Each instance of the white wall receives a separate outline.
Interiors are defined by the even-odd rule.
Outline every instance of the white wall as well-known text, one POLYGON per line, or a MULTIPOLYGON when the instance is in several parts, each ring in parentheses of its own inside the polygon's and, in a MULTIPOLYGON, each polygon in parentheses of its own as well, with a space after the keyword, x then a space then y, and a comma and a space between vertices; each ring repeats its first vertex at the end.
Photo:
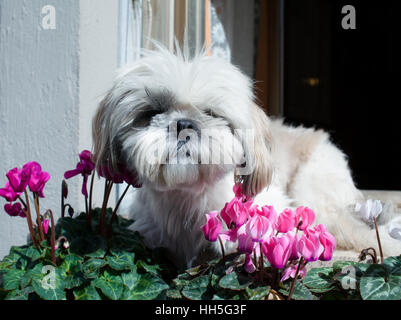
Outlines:
MULTIPOLYGON (((65 171, 74 168, 78 160, 77 154, 83 149, 91 149, 91 120, 99 100, 111 85, 116 70, 118 37, 117 27, 118 17, 118 0, 0 0, 0 187, 4 186, 7 180, 5 174, 10 169, 36 159, 52 176, 45 189, 46 198, 41 201, 43 211, 50 207, 56 215, 60 215, 60 185, 65 171), (56 30, 43 30, 41 8, 46 5, 53 5, 56 10, 56 30)), ((3 210, 4 200, 0 198, 0 258, 7 254, 11 245, 21 245, 26 243, 27 231, 26 220, 18 217, 9 217, 3 210)), ((83 209, 81 191, 81 179, 77 177, 69 180, 69 201, 76 208, 83 209)), ((102 186, 98 185, 95 205, 99 205, 103 190, 102 186)))

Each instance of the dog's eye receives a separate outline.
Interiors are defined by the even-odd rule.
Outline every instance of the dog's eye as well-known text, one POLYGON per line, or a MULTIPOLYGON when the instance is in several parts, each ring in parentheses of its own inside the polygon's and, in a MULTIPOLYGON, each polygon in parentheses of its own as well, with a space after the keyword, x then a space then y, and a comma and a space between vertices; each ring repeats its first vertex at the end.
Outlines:
POLYGON ((211 109, 207 109, 203 111, 205 112, 204 113, 209 116, 212 117, 218 117, 211 109))
POLYGON ((140 113, 136 116, 132 123, 133 126, 136 127, 143 127, 149 124, 153 117, 154 117, 162 112, 159 110, 151 109, 153 110, 147 110, 140 113))

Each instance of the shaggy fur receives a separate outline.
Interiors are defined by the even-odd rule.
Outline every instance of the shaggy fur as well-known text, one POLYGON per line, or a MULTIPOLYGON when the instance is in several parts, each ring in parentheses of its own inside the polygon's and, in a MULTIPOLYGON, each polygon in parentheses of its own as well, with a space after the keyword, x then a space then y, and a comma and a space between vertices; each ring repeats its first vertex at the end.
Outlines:
MULTIPOLYGON (((132 229, 140 232, 150 248, 161 246, 169 249, 177 265, 193 265, 219 253, 219 246, 206 242, 199 228, 206 222, 205 213, 223 208, 225 203, 232 199, 234 179, 242 179, 246 194, 256 195, 255 203, 262 205, 273 205, 279 212, 285 208, 306 205, 314 209, 317 215, 317 223, 324 223, 337 239, 338 248, 359 250, 376 245, 374 230, 350 214, 355 203, 362 200, 361 192, 356 189, 350 174, 345 155, 331 143, 327 133, 301 127, 295 128, 284 125, 281 120, 270 120, 260 108, 255 105, 251 81, 234 66, 222 60, 201 54, 190 61, 179 52, 176 56, 161 47, 157 51, 146 52, 143 57, 121 73, 100 106, 93 123, 94 152, 97 160, 97 166, 109 164, 117 171, 117 163, 123 163, 133 172, 137 174, 144 187, 132 193, 131 217, 135 220, 132 229), (179 148, 175 139, 169 140, 171 136, 182 135, 170 125, 182 119, 190 120, 196 129, 186 133, 179 148), (201 145, 193 135, 203 130, 213 131, 210 143, 201 145), (216 153, 229 161, 209 164, 198 159, 208 159, 216 153), (246 139, 238 131, 252 129, 254 134, 253 140, 246 139)), ((400 243, 388 236, 388 232, 382 232, 382 242, 385 255, 400 254, 400 243)), ((225 243, 228 251, 234 249, 233 244, 225 243)))

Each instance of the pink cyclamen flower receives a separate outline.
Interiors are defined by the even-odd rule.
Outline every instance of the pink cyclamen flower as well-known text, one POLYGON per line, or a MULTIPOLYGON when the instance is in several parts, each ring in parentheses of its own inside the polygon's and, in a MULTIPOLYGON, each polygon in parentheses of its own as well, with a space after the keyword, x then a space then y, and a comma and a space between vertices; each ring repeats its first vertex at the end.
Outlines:
POLYGON ((289 257, 291 253, 292 243, 292 239, 285 235, 278 237, 272 237, 263 243, 262 248, 263 252, 270 263, 272 267, 279 269, 284 268, 289 257))
MULTIPOLYGON (((289 267, 287 268, 286 268, 280 281, 283 282, 288 279, 291 278, 295 278, 296 272, 298 267, 298 263, 291 263, 289 267)), ((305 277, 307 273, 306 271, 305 264, 303 265, 301 265, 298 273, 298 277, 302 278, 300 279, 305 278, 305 277)))
POLYGON ((254 248, 255 248, 255 243, 252 238, 247 231, 245 225, 243 225, 243 226, 239 228, 237 233, 238 243, 238 251, 242 253, 250 254, 252 253, 254 248))
POLYGON ((251 237, 254 242, 260 242, 262 241, 271 235, 273 231, 272 224, 268 218, 260 214, 256 213, 250 218, 246 224, 246 230, 247 234, 251 237))
POLYGON ((317 261, 324 250, 324 248, 319 239, 319 234, 318 234, 312 230, 307 229, 299 240, 298 243, 298 251, 301 256, 307 261, 310 262, 317 261))
POLYGON ((49 229, 50 221, 49 219, 44 219, 42 223, 43 230, 45 234, 47 234, 49 229))
POLYGON ((110 180, 114 183, 119 184, 125 182, 130 185, 131 185, 136 188, 140 188, 142 186, 141 185, 138 181, 138 177, 136 173, 131 173, 131 171, 125 166, 121 165, 117 166, 119 167, 119 172, 115 172, 108 164, 103 166, 98 167, 98 174, 108 180, 110 180))
POLYGON ((246 201, 245 204, 240 198, 235 198, 228 203, 227 203, 221 211, 221 216, 224 221, 229 229, 233 229, 241 226, 246 222, 249 216, 249 205, 246 201))
POLYGON ((274 208, 273 206, 268 206, 266 205, 262 207, 260 211, 258 211, 261 215, 265 216, 271 223, 273 227, 276 224, 277 220, 277 213, 274 208))
POLYGON ((279 216, 277 222, 276 227, 277 225, 277 230, 281 233, 286 233, 292 230, 293 230, 296 225, 296 215, 293 210, 289 209, 285 209, 279 216))
POLYGON ((245 259, 244 267, 245 271, 249 273, 253 273, 256 269, 256 268, 252 260, 252 258, 251 254, 246 254, 245 259))
POLYGON ((10 185, 15 192, 19 192, 20 193, 24 192, 24 191, 28 185, 30 177, 30 172, 26 170, 22 169, 14 168, 9 171, 6 175, 9 181, 10 185))
POLYGON ((80 160, 76 165, 76 169, 67 171, 64 174, 65 179, 68 179, 77 175, 80 174, 83 176, 82 194, 87 198, 88 196, 87 187, 87 183, 88 177, 92 172, 94 170, 95 166, 92 160, 91 159, 92 156, 90 151, 86 150, 85 150, 81 152, 79 156, 80 160))
POLYGON ((315 220, 315 216, 314 211, 307 207, 301 206, 296 210, 296 220, 297 226, 299 230, 303 231, 311 225, 312 225, 315 220))
POLYGON ((0 189, 0 196, 6 199, 7 201, 12 202, 16 200, 20 195, 21 193, 19 192, 15 192, 12 187, 11 187, 9 182, 6 182, 6 183, 5 187, 0 189))
POLYGON ((336 240, 333 235, 328 232, 326 227, 324 225, 320 224, 320 225, 315 226, 314 230, 316 230, 320 241, 324 249, 322 253, 319 257, 319 260, 324 261, 329 261, 332 259, 333 253, 336 247, 336 240))
POLYGON ((298 235, 293 231, 286 233, 286 236, 290 238, 292 243, 291 248, 291 254, 290 252, 289 259, 290 261, 294 260, 298 260, 300 257, 300 255, 298 251, 298 242, 300 238, 300 236, 298 235))
POLYGON ((206 215, 207 221, 205 225, 201 227, 202 230, 205 237, 208 241, 215 242, 217 239, 220 232, 222 228, 222 223, 219 217, 218 216, 219 213, 216 211, 214 211, 207 214, 206 215))
POLYGON ((28 174, 30 178, 29 179, 29 183, 28 183, 30 191, 37 193, 39 197, 44 198, 43 190, 45 185, 50 178, 50 174, 48 172, 42 171, 42 169, 39 163, 35 162, 27 162, 29 163, 25 164, 22 170, 28 174))
POLYGON ((6 204, 4 205, 4 209, 9 216, 14 216, 12 217, 19 216, 23 218, 24 218, 27 216, 22 208, 21 204, 17 202, 18 203, 10 204, 6 204))

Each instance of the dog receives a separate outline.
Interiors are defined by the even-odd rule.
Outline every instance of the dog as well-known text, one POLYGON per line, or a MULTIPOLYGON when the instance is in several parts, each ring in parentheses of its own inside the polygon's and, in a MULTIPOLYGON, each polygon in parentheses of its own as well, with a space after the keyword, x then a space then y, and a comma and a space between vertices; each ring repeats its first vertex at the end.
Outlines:
MULTIPOLYGON (((144 52, 142 57, 120 73, 111 89, 101 102, 93 121, 93 137, 96 166, 108 165, 117 171, 121 163, 138 177, 142 187, 132 192, 130 214, 134 222, 130 228, 143 236, 148 247, 166 247, 177 266, 192 266, 220 254, 220 246, 205 240, 200 228, 206 222, 205 213, 222 209, 234 196, 232 189, 235 181, 242 181, 244 194, 255 197, 255 203, 259 205, 273 205, 277 211, 302 205, 312 208, 316 214, 316 223, 324 224, 337 240, 337 248, 359 251, 377 245, 375 231, 352 214, 355 203, 363 200, 363 195, 354 184, 346 157, 341 150, 334 145, 325 131, 309 128, 287 126, 279 119, 270 119, 255 102, 252 81, 235 66, 224 60, 201 53, 191 59, 179 50, 175 54, 160 46, 156 50, 144 52), (206 143, 199 143, 205 131, 210 133, 206 143), (217 155, 226 161, 209 161, 217 155), (251 140, 244 137, 248 131, 254 134, 251 140)), ((384 254, 397 256, 401 251, 400 242, 390 237, 384 227, 380 226, 384 254)), ((227 252, 235 250, 232 243, 225 244, 227 252)))

